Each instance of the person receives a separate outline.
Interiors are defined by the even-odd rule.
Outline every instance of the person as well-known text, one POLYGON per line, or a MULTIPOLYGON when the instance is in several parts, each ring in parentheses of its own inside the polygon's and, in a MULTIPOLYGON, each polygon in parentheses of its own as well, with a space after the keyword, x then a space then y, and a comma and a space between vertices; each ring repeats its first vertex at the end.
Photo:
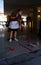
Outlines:
POLYGON ((14 40, 18 41, 17 37, 16 39, 18 29, 21 28, 21 12, 22 12, 19 8, 17 12, 16 13, 16 14, 12 12, 11 16, 11 20, 9 25, 10 33, 10 37, 9 42, 13 42, 12 41, 13 31, 14 33, 14 40))
POLYGON ((31 22, 31 27, 30 32, 32 32, 32 19, 29 15, 26 19, 27 21, 26 20, 28 27, 29 30, 29 22, 31 22))

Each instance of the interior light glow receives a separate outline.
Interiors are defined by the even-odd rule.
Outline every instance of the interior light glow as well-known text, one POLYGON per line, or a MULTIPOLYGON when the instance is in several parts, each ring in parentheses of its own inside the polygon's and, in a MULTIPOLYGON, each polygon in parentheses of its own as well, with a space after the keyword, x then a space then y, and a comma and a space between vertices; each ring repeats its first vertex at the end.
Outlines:
POLYGON ((39 18, 40 18, 40 15, 36 16, 39 18))
POLYGON ((26 22, 26 17, 28 16, 22 16, 24 22, 25 20, 26 22))
POLYGON ((37 11, 40 12, 40 9, 37 11))
POLYGON ((24 22, 24 26, 26 26, 26 24, 28 23, 24 22))
POLYGON ((28 23, 29 27, 30 29, 31 27, 31 22, 28 23))
POLYGON ((0 21, 7 21, 7 16, 3 14, 4 15, 0 15, 0 21))

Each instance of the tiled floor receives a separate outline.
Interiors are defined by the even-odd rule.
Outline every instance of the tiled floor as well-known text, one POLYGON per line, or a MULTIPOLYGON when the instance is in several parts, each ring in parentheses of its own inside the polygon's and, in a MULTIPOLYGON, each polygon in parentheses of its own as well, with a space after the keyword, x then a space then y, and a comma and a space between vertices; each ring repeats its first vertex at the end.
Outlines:
MULTIPOLYGON (((36 36, 30 35, 25 34, 27 35, 25 36, 19 35, 18 37, 19 41, 17 43, 14 39, 10 44, 8 41, 6 38, 6 37, 3 36, 3 38, 1 35, 0 40, 0 65, 41 65, 41 40, 35 35, 36 36)), ((4 33, 0 33, 1 34, 5 33, 3 32, 4 33)))

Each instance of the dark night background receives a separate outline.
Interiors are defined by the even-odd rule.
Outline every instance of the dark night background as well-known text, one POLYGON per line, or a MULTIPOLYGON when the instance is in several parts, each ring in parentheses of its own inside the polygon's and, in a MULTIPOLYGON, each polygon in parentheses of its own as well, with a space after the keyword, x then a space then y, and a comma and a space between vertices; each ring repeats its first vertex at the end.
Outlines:
POLYGON ((4 0, 4 7, 5 13, 7 13, 11 11, 11 9, 23 8, 23 9, 31 7, 34 7, 41 6, 41 0, 4 0))

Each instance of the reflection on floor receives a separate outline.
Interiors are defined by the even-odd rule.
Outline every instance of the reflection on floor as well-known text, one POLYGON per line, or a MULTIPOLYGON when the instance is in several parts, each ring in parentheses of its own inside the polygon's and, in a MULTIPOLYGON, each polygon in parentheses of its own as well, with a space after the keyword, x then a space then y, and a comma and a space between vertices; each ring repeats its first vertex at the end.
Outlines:
MULTIPOLYGON (((27 36, 20 34, 22 35, 18 35, 18 37, 19 41, 17 42, 14 40, 10 43, 7 39, 5 36, 4 38, 4 31, 3 31, 1 32, 0 33, 2 36, 3 34, 3 38, 1 35, 0 37, 0 65, 41 65, 41 43, 40 45, 41 41, 37 38, 36 34, 35 36, 28 34, 30 35, 25 35, 27 36)), ((6 35, 8 35, 7 33, 6 35)))

